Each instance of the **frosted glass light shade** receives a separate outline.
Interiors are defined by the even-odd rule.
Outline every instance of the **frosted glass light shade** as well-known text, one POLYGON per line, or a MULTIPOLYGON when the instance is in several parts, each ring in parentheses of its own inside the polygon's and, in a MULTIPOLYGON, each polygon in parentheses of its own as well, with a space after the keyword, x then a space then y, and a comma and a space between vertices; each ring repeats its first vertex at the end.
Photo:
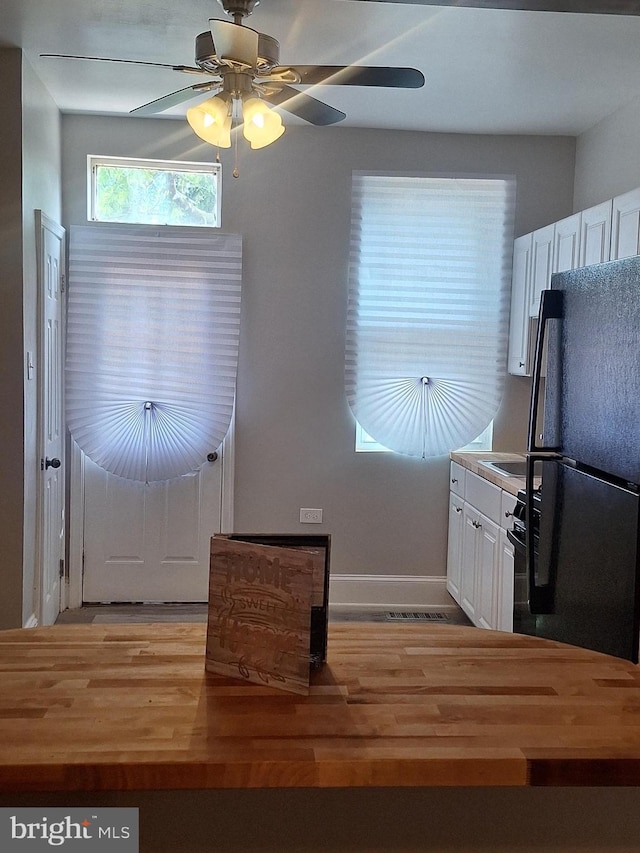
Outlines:
POLYGON ((258 98, 248 98, 243 101, 243 117, 244 123, 243 132, 245 137, 250 143, 252 149, 258 149, 266 146, 277 140, 285 131, 280 115, 258 98))
POLYGON ((229 109, 229 102, 218 95, 200 104, 187 110, 186 117, 189 124, 196 134, 207 143, 218 147, 227 148, 231 146, 231 137, 232 119, 229 109))
POLYGON ((242 244, 238 235, 222 235, 209 228, 96 224, 71 228, 70 243, 66 379, 67 422, 73 438, 92 461, 116 476, 146 482, 165 480, 194 472, 206 461, 207 454, 217 449, 228 431, 233 411, 239 341, 242 244))

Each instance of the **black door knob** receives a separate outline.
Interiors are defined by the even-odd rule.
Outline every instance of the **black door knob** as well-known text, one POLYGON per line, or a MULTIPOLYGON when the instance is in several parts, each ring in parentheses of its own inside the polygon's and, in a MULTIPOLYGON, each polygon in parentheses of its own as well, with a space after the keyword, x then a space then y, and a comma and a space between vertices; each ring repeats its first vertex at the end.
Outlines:
POLYGON ((218 453, 216 452, 211 452, 207 454, 207 461, 209 462, 213 462, 217 461, 218 457, 218 453))
POLYGON ((60 459, 56 458, 50 459, 47 457, 45 461, 45 470, 51 467, 52 468, 57 469, 61 467, 61 463, 60 459))

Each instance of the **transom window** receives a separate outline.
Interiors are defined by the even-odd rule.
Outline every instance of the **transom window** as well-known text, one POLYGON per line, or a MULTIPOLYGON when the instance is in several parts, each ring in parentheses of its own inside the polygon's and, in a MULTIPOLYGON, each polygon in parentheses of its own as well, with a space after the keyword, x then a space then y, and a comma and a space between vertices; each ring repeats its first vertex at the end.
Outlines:
POLYGON ((173 225, 221 227, 221 164, 183 161, 165 161, 88 155, 88 219, 92 221, 160 225, 173 225))

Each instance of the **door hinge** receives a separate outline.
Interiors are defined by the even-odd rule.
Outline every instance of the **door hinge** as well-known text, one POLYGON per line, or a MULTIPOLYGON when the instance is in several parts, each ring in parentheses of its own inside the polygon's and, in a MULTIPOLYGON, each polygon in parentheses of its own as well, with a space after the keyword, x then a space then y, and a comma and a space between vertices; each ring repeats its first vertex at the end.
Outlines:
POLYGON ((61 291, 62 293, 66 292, 66 277, 65 273, 61 273, 61 291))
POLYGON ((59 574, 60 578, 64 578, 65 574, 65 561, 62 557, 59 562, 59 574))

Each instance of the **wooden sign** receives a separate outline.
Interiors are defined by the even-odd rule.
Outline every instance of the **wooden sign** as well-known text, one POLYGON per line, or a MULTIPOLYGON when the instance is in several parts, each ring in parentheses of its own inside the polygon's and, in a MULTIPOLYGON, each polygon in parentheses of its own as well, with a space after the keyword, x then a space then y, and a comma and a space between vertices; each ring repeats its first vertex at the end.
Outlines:
POLYGON ((206 670, 280 688, 297 693, 309 693, 311 604, 315 577, 324 570, 324 559, 321 553, 234 540, 223 536, 214 536, 211 541, 209 604, 206 655, 206 670))

